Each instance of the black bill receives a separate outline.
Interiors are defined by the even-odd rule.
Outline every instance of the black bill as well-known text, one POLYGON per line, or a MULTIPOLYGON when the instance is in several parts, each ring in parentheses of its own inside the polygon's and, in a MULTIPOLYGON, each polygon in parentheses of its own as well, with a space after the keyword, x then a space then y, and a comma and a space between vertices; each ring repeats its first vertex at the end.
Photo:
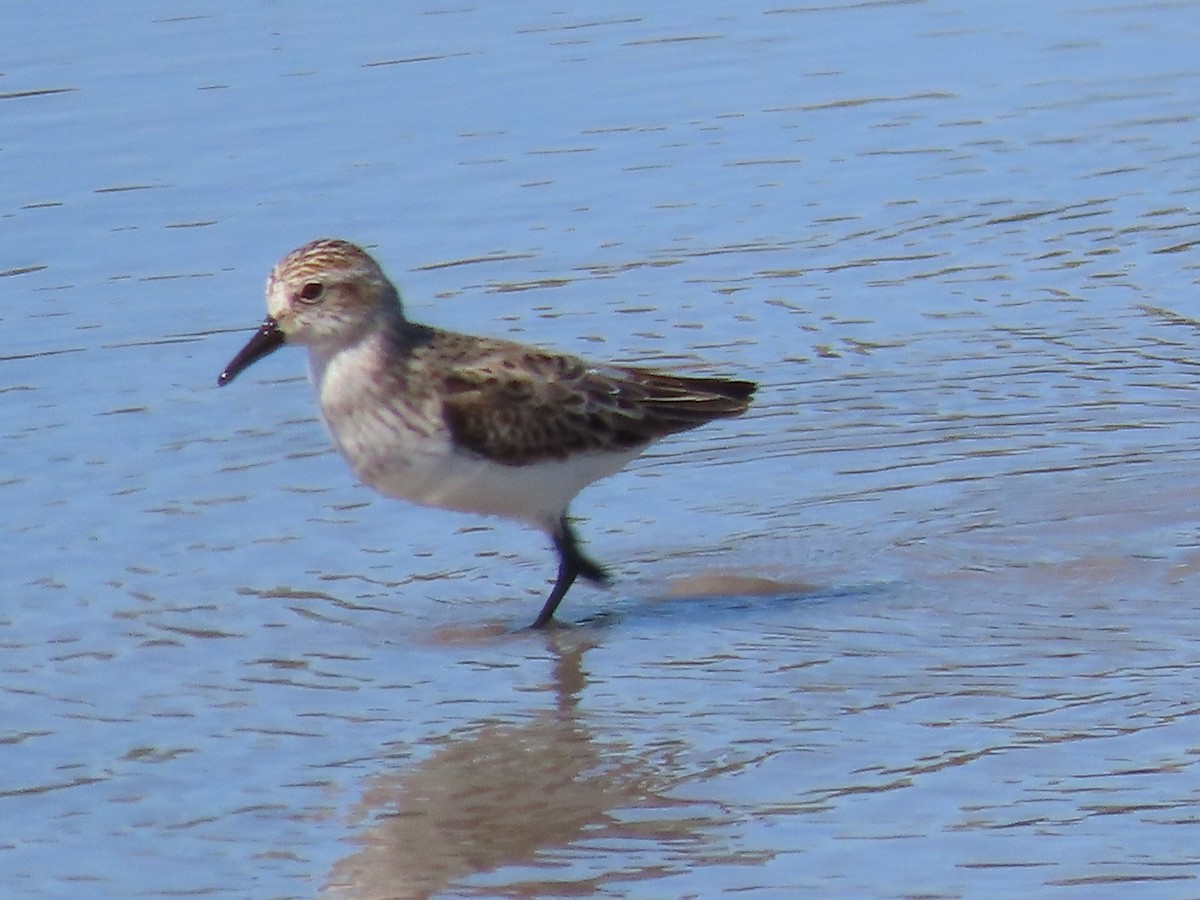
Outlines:
POLYGON ((276 321, 271 317, 267 317, 257 331, 246 344, 233 358, 219 376, 217 382, 218 386, 223 386, 230 382, 243 370, 274 351, 284 343, 285 338, 276 321))

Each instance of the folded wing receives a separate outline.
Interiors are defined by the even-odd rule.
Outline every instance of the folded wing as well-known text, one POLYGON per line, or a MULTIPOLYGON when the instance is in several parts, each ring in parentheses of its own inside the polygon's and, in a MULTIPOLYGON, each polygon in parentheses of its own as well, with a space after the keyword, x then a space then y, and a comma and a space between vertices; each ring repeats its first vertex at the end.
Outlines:
POLYGON ((548 460, 560 460, 581 452, 620 452, 636 449, 662 436, 695 428, 715 419, 739 415, 745 411, 756 387, 754 382, 663 374, 647 369, 592 365, 575 357, 521 348, 524 353, 515 360, 503 345, 498 352, 474 360, 462 362, 443 373, 445 392, 442 415, 457 444, 491 460, 513 466, 548 460))

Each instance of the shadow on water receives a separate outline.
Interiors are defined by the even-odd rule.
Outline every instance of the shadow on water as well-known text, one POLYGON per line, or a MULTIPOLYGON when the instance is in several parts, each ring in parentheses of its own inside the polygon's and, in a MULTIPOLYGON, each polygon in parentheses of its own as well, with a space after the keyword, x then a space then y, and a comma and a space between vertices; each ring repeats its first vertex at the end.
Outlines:
POLYGON ((799 606, 811 607, 842 601, 856 601, 885 594, 889 589, 888 584, 873 584, 838 586, 777 581, 759 576, 719 574, 680 578, 670 584, 665 594, 651 594, 579 619, 576 627, 608 629, 619 626, 636 632, 639 628, 683 620, 703 623, 705 629, 716 628, 752 613, 754 623, 765 623, 777 615, 790 615, 799 606))
MULTIPOLYGON (((584 640, 588 634, 619 628, 633 632, 684 619, 702 624, 706 630, 752 614, 754 623, 766 622, 774 615, 788 615, 798 606, 814 606, 841 601, 856 601, 885 595, 894 587, 889 583, 869 583, 838 586, 779 580, 764 576, 738 573, 720 572, 681 577, 673 580, 662 590, 630 593, 594 612, 574 615, 562 609, 544 633, 548 641, 558 638, 584 640)), ((518 615, 517 619, 486 618, 475 622, 434 625, 425 642, 440 646, 486 646, 517 638, 537 637, 541 633, 530 628, 518 615)), ((336 601, 339 606, 350 606, 344 601, 336 601)))

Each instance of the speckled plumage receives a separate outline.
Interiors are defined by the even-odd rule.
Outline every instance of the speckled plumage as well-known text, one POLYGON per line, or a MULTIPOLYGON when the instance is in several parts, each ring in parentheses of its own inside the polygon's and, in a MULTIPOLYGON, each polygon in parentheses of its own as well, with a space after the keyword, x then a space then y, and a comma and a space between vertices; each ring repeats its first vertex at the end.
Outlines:
POLYGON ((292 251, 276 265, 267 282, 268 319, 221 375, 220 385, 285 342, 307 345, 321 413, 338 448, 363 482, 387 495, 436 507, 515 518, 548 532, 560 554, 559 578, 535 625, 545 625, 576 575, 604 581, 605 570, 582 555, 566 516, 570 500, 589 483, 616 471, 656 439, 745 411, 756 386, 747 381, 677 376, 640 368, 593 364, 576 357, 500 339, 469 336, 412 323, 405 318, 398 291, 369 254, 346 241, 322 239, 292 251))

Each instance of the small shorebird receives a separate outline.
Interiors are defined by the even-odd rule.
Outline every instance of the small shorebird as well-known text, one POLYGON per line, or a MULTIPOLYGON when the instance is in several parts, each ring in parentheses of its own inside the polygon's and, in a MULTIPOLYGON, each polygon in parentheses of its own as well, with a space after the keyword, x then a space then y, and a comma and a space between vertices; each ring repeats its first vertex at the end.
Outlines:
POLYGON ((582 359, 505 340, 459 334, 409 322, 397 290, 374 259, 358 246, 342 240, 320 239, 290 252, 274 267, 266 286, 268 318, 217 379, 223 387, 243 370, 287 342, 306 346, 320 409, 333 441, 361 481, 386 495, 433 507, 505 517, 526 522, 550 535, 560 560, 556 581, 532 627, 545 627, 578 575, 601 584, 609 582, 607 570, 583 554, 567 516, 569 503, 589 483, 617 471, 658 438, 745 412, 757 384, 749 381, 672 375, 639 368, 588 363, 582 359))

